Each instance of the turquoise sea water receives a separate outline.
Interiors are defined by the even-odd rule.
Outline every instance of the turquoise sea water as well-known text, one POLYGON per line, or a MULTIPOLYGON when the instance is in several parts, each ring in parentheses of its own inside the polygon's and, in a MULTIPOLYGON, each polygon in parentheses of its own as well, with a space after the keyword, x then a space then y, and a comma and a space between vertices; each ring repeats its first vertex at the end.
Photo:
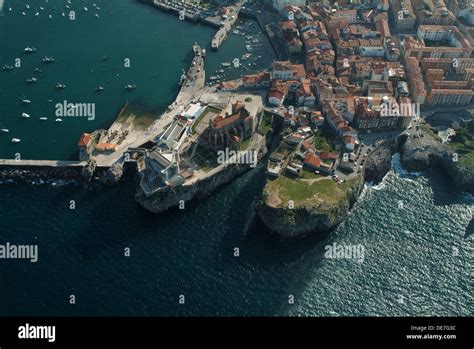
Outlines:
MULTIPOLYGON (((182 69, 188 69, 192 56, 191 49, 195 41, 207 49, 206 70, 209 76, 213 75, 222 62, 229 62, 245 53, 245 38, 231 34, 218 52, 211 52, 210 45, 215 29, 207 26, 179 21, 177 17, 165 14, 157 9, 134 0, 102 1, 73 1, 69 9, 65 8, 67 2, 62 0, 6 1, 0 21, 0 67, 7 65, 14 66, 16 57, 21 60, 21 67, 11 71, 0 71, 0 128, 9 128, 10 134, 0 133, 0 158, 14 158, 16 153, 20 153, 23 159, 77 159, 77 142, 81 133, 110 126, 120 109, 127 100, 152 108, 158 116, 175 98, 182 69), (72 103, 95 103, 96 117, 93 121, 82 118, 65 118, 62 123, 55 123, 55 105, 65 100, 72 103), (56 61, 52 64, 42 64, 43 56, 52 56, 56 61), (135 82, 137 89, 132 92, 125 91, 124 85, 135 82), (37 53, 26 54, 22 51, 28 46, 37 48, 37 53), (36 84, 26 84, 25 80, 34 76, 39 80, 36 84), (58 91, 55 87, 58 82, 66 85, 66 89, 58 91), (71 21, 67 15, 71 10, 75 10, 75 20, 71 21), (101 94, 94 91, 100 84, 106 89, 101 94), (13 137, 22 139, 20 144, 9 143, 13 137), (20 117, 24 111, 32 117, 26 120, 20 117), (25 105, 20 102, 24 98, 31 100, 31 104, 25 105), (130 68, 124 67, 126 58, 130 60, 130 68), (49 117, 47 122, 40 121, 39 117, 49 117), (103 56, 111 56, 109 61, 102 61, 103 56), (43 73, 35 73, 35 68, 41 69, 43 73), (96 3, 100 10, 96 10, 92 3, 96 3), (29 3, 30 9, 24 7, 29 3)), ((265 44, 264 53, 254 69, 263 69, 273 57, 268 41, 261 35, 265 44)), ((228 78, 236 78, 248 70, 226 69, 228 78)))
MULTIPOLYGON (((473 260, 473 236, 466 237, 474 201, 471 196, 455 193, 443 177, 435 173, 418 176, 406 175, 395 160, 393 169, 379 186, 367 187, 345 222, 328 235, 286 242, 270 235, 260 226, 246 238, 242 233, 247 208, 259 193, 265 178, 264 169, 260 167, 219 190, 206 199, 190 202, 185 210, 172 210, 159 215, 150 214, 134 202, 134 179, 128 179, 117 187, 91 191, 75 185, 34 185, 0 184, 0 243, 39 244, 39 262, 0 259, 0 315, 292 315, 296 316, 437 315, 472 315, 474 309, 472 280, 473 260), (364 261, 324 258, 325 246, 334 244, 362 245, 366 248, 364 261), (76 305, 68 304, 71 293, 76 296, 76 305), (76 210, 69 210, 70 200, 76 200, 76 210), (178 304, 179 295, 185 295, 185 305, 178 304), (240 257, 234 257, 234 247, 240 248, 240 257), (128 246, 131 257, 123 256, 128 246), (290 295, 294 296, 294 305, 288 302, 290 295)), ((165 107, 173 98, 179 73, 187 64, 182 58, 194 41, 208 43, 214 32, 210 28, 182 23, 151 8, 128 0, 109 2, 96 0, 102 11, 98 20, 91 12, 92 1, 72 1, 79 9, 88 5, 88 15, 70 27, 59 15, 64 1, 43 2, 45 8, 58 7, 52 19, 20 15, 25 1, 7 1, 4 8, 12 7, 15 14, 0 16, 0 65, 6 64, 28 45, 37 47, 39 53, 23 58, 28 71, 0 74, 0 122, 12 130, 9 136, 22 137, 22 143, 16 148, 0 134, 0 155, 4 157, 19 150, 31 158, 68 158, 74 155, 77 135, 85 130, 110 124, 122 102, 133 97, 159 109, 165 107), (27 110, 17 102, 23 94, 32 100, 31 115, 50 114, 48 99, 95 99, 102 113, 96 121, 66 120, 58 126, 50 119, 45 125, 34 119, 18 120, 18 114, 27 110), (58 61, 45 68, 36 86, 24 86, 23 82, 39 64, 43 55, 53 55, 58 61), (133 72, 117 68, 122 56, 132 57, 133 72), (126 94, 121 87, 131 80, 139 86, 132 95, 126 94), (69 86, 63 92, 56 92, 53 87, 59 79, 69 86), (99 82, 107 88, 103 95, 97 96, 92 91, 99 82), (110 54, 111 60, 105 64, 99 59, 110 54), (80 47, 70 49, 70 41, 80 47)), ((232 36, 219 52, 210 54, 207 61, 208 69, 215 70, 221 62, 241 54, 244 43, 240 37, 232 36)))

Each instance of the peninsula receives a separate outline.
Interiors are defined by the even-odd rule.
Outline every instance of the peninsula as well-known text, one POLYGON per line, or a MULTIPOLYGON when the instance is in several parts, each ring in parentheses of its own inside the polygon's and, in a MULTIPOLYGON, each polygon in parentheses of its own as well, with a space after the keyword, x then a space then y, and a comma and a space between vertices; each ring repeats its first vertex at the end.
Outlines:
MULTIPOLYGON (((41 166, 67 167, 70 175, 79 171, 87 183, 96 181, 113 185, 119 181, 127 164, 132 164, 136 174, 136 201, 154 214, 175 207, 183 208, 188 200, 206 195, 263 161, 267 176, 261 195, 250 209, 247 231, 258 218, 272 231, 289 238, 332 229, 344 219, 358 198, 366 182, 380 182, 390 169, 393 154, 400 153, 403 165, 411 172, 435 167, 442 170, 451 180, 456 190, 474 192, 474 144, 471 108, 474 64, 471 31, 456 25, 466 20, 461 13, 455 14, 439 1, 428 1, 434 10, 415 21, 420 13, 406 0, 400 17, 399 1, 380 1, 378 5, 355 3, 341 4, 281 5, 275 1, 275 10, 269 10, 256 3, 237 2, 214 12, 183 2, 155 1, 152 5, 192 20, 218 21, 218 31, 210 46, 216 50, 221 44, 242 10, 256 14, 255 19, 262 23, 259 13, 268 12, 279 20, 271 25, 261 26, 279 53, 289 59, 274 61, 268 69, 244 75, 240 79, 206 85, 205 64, 206 51, 195 43, 189 69, 180 77, 181 88, 174 102, 159 116, 125 104, 111 128, 82 134, 79 141, 80 162, 45 164, 41 166), (459 107, 456 113, 445 109, 446 105, 459 107)), ((34 174, 41 164, 1 160, 1 177, 34 174)))

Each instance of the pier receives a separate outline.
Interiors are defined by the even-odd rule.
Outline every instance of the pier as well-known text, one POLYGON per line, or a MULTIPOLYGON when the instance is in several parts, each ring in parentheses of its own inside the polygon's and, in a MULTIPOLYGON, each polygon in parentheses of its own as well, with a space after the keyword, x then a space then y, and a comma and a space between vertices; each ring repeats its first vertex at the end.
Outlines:
POLYGON ((187 72, 184 73, 184 78, 182 82, 180 90, 174 102, 145 130, 134 130, 129 133, 129 143, 126 138, 118 150, 112 153, 106 153, 93 156, 93 158, 96 162, 98 167, 110 167, 115 163, 119 163, 124 161, 123 154, 132 148, 138 148, 146 142, 153 141, 161 134, 165 131, 168 126, 173 122, 174 117, 184 110, 184 107, 197 97, 205 85, 205 74, 204 59, 205 51, 199 45, 194 44, 192 49, 194 54, 193 59, 187 72))
POLYGON ((211 47, 213 50, 217 50, 227 37, 228 33, 231 31, 232 27, 237 20, 240 11, 245 1, 241 1, 233 6, 228 7, 229 11, 225 16, 228 16, 221 23, 221 27, 215 35, 211 42, 211 47))
POLYGON ((22 160, 4 159, 0 159, 0 168, 18 168, 31 169, 48 167, 51 168, 70 168, 79 167, 81 168, 86 165, 87 162, 83 161, 73 161, 51 160, 22 160))
POLYGON ((150 4, 163 11, 176 14, 180 20, 187 20, 195 23, 200 22, 219 29, 211 41, 211 48, 216 51, 226 39, 234 24, 238 18, 241 9, 245 2, 241 0, 237 4, 231 6, 221 7, 221 10, 225 8, 227 12, 221 15, 217 13, 214 13, 203 8, 183 1, 151 0, 140 0, 143 2, 150 4))

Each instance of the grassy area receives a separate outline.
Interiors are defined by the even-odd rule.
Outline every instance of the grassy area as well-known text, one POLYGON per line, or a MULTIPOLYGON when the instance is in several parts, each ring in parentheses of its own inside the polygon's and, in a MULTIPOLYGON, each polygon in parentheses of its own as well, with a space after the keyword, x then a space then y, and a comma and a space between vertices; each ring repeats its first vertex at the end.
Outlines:
POLYGON ((249 137, 249 138, 245 140, 240 143, 240 150, 242 150, 242 151, 247 149, 252 139, 252 137, 249 137))
POLYGON ((318 199, 326 204, 336 204, 346 196, 347 185, 338 185, 331 179, 323 179, 310 184, 308 181, 301 179, 291 179, 283 175, 282 175, 274 180, 268 182, 265 189, 267 193, 276 193, 285 207, 291 199, 296 205, 312 205, 316 203, 318 199))
POLYGON ((324 130, 318 130, 313 139, 313 144, 316 148, 317 150, 327 152, 331 152, 335 151, 334 147, 332 143, 332 142, 334 138, 330 133, 328 130, 322 129, 324 130))
POLYGON ((429 124, 425 123, 421 123, 420 126, 422 132, 430 136, 434 139, 440 142, 443 140, 435 133, 435 132, 429 124))
POLYGON ((453 137, 450 146, 453 150, 459 154, 459 165, 462 167, 474 167, 474 123, 470 122, 467 126, 460 130, 456 131, 456 136, 453 137))
POLYGON ((324 177, 320 174, 318 174, 313 171, 309 171, 305 169, 303 169, 301 173, 301 177, 299 178, 306 179, 314 179, 324 177))
POLYGON ((272 120, 271 116, 265 113, 264 112, 260 125, 259 130, 261 135, 265 135, 272 130, 272 125, 271 120, 272 120))
POLYGON ((211 106, 207 106, 206 108, 199 116, 194 122, 191 127, 191 133, 195 133, 195 129, 204 118, 209 112, 214 112, 212 113, 218 114, 222 111, 221 110, 217 108, 211 106))

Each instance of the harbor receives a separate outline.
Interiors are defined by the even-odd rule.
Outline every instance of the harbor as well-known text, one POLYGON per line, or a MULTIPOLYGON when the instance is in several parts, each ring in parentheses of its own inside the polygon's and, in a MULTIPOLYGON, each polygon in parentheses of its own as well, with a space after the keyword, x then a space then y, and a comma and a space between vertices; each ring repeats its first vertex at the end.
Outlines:
POLYGON ((117 119, 108 130, 97 130, 90 134, 84 133, 79 140, 78 144, 81 149, 80 155, 82 159, 78 161, 44 160, 0 159, 0 179, 13 180, 17 179, 21 181, 40 179, 44 181, 48 179, 71 179, 83 178, 89 181, 97 170, 102 172, 111 169, 113 165, 122 168, 128 160, 124 155, 129 153, 129 149, 140 148, 143 144, 154 141, 172 122, 176 114, 183 110, 183 106, 195 98, 204 86, 205 78, 204 59, 205 51, 195 43, 192 48, 193 58, 188 71, 183 74, 181 87, 175 100, 164 113, 147 127, 129 129, 121 132, 121 136, 117 138, 118 132, 116 124, 133 124, 133 120, 128 123, 129 119, 121 120, 127 112, 128 103, 123 106, 118 114, 117 119), (118 143, 112 143, 115 139, 119 139, 118 143), (94 145, 89 143, 94 139, 94 145))
POLYGON ((151 0, 145 2, 150 4, 161 10, 172 13, 177 16, 179 20, 187 20, 195 23, 198 22, 218 28, 218 29, 211 42, 211 46, 213 50, 217 50, 225 40, 232 29, 232 27, 237 20, 241 9, 245 2, 246 1, 240 1, 233 5, 229 6, 223 6, 215 11, 211 11, 201 6, 181 1, 151 0))

